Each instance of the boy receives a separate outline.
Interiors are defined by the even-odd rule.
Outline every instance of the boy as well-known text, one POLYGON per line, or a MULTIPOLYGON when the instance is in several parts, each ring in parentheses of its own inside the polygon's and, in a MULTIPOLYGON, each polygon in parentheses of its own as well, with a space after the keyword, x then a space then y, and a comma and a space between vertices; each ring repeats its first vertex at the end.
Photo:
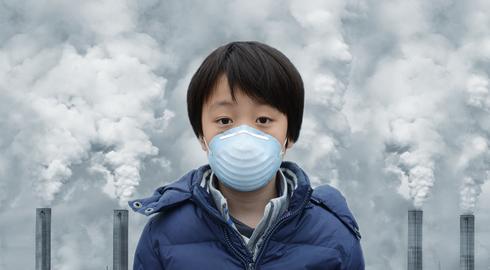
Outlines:
POLYGON ((208 158, 209 163, 189 172, 176 181, 156 189, 152 196, 127 202, 133 210, 146 215, 157 214, 150 218, 141 235, 135 252, 133 269, 137 270, 256 269, 270 270, 275 269, 365 269, 358 226, 341 193, 330 185, 322 185, 312 190, 307 174, 295 162, 282 160, 285 153, 298 139, 303 115, 304 89, 300 74, 286 56, 274 48, 260 42, 231 42, 216 49, 205 59, 192 78, 187 93, 188 114, 193 130, 208 158))

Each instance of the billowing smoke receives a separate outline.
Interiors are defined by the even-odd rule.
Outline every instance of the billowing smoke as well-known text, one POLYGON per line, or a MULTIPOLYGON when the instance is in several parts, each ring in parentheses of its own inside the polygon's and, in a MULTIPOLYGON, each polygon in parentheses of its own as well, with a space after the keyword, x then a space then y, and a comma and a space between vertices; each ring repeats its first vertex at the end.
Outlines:
POLYGON ((477 205, 478 199, 482 191, 482 186, 490 177, 490 161, 489 130, 485 130, 485 121, 489 120, 480 114, 485 115, 490 112, 490 95, 488 87, 488 78, 474 75, 469 78, 466 90, 467 94, 466 104, 475 117, 472 121, 472 129, 479 133, 469 134, 464 138, 462 145, 462 149, 460 157, 458 161, 458 167, 463 173, 460 195, 460 208, 463 214, 468 214, 473 213, 477 205))
POLYGON ((344 103, 344 95, 348 85, 349 64, 352 58, 349 48, 344 39, 342 31, 342 17, 345 11, 346 1, 291 1, 290 10, 292 15, 302 28, 302 36, 301 47, 297 49, 293 55, 295 62, 300 70, 305 84, 305 109, 304 121, 299 141, 295 147, 304 154, 297 155, 304 157, 301 161, 311 172, 310 177, 313 187, 326 181, 333 185, 338 186, 339 177, 336 163, 340 157, 338 148, 347 145, 347 136, 350 131, 349 124, 342 111, 344 103))
POLYGON ((389 136, 386 145, 387 159, 386 157, 387 171, 397 174, 401 182, 408 190, 408 196, 413 202, 414 208, 421 208, 424 202, 430 195, 435 179, 434 172, 435 160, 441 149, 441 136, 436 132, 432 123, 426 119, 420 118, 409 121, 401 117, 390 122, 389 136))
MULTIPOLYGON (((401 269, 401 258, 407 255, 393 239, 397 232, 405 230, 405 225, 398 221, 407 217, 396 213, 406 206, 390 193, 394 190, 412 203, 407 207, 422 208, 436 215, 427 215, 424 226, 426 250, 437 250, 427 254, 424 269, 457 269, 459 262, 455 260, 440 261, 442 257, 453 253, 453 249, 444 247, 446 242, 442 235, 459 233, 443 226, 452 222, 460 204, 462 209, 478 208, 475 203, 488 187, 485 181, 488 177, 488 137, 490 124, 487 81, 489 68, 488 38, 490 31, 488 14, 490 6, 487 1, 458 2, 454 1, 393 1, 381 3, 374 1, 349 1, 350 16, 345 20, 353 61, 353 65, 346 97, 347 114, 357 148, 351 150, 350 159, 362 156, 362 161, 346 168, 348 176, 358 169, 357 178, 365 182, 363 190, 350 189, 365 201, 370 201, 371 211, 384 217, 371 223, 371 228, 393 229, 390 236, 376 234, 371 241, 381 248, 379 255, 373 254, 371 269, 385 268, 401 269), (386 173, 376 174, 374 167, 386 173)), ((483 210, 476 213, 488 223, 488 216, 483 210)), ((342 164, 349 162, 343 159, 342 164)))
MULTIPOLYGON (((425 37, 421 37, 416 45, 412 43, 410 35, 405 42, 401 42, 396 50, 402 55, 389 56, 375 72, 368 86, 373 96, 371 101, 377 105, 373 107, 375 115, 375 120, 384 142, 385 148, 385 171, 395 173, 400 182, 399 192, 411 200, 415 208, 421 208, 430 195, 435 182, 435 170, 439 159, 444 153, 446 149, 444 139, 439 129, 448 120, 446 112, 439 110, 440 106, 449 100, 451 91, 447 90, 455 87, 449 84, 451 80, 445 69, 436 63, 443 56, 436 50, 425 50, 432 38, 430 34, 425 37)), ((441 46, 440 50, 444 50, 444 44, 433 43, 433 46, 441 46)))
POLYGON ((103 190, 108 196, 118 199, 122 207, 134 192, 140 181, 140 173, 145 159, 158 154, 158 149, 153 145, 146 131, 164 128, 173 112, 156 107, 164 105, 164 94, 166 79, 153 73, 165 56, 158 50, 158 44, 149 36, 137 31, 135 13, 126 3, 117 1, 107 2, 105 8, 92 1, 82 2, 75 11, 62 3, 42 7, 31 1, 21 5, 3 4, 7 18, 15 18, 16 14, 35 7, 30 16, 21 20, 20 31, 2 37, 3 45, 0 55, 0 85, 2 102, 13 104, 2 123, 2 129, 17 133, 6 149, 10 154, 25 159, 25 170, 29 171, 35 193, 48 205, 54 200, 65 184, 73 179, 73 167, 81 164, 94 175, 102 175, 106 182, 103 190), (43 21, 47 15, 53 19, 43 21), (46 40, 45 35, 49 36, 54 40, 46 40))
POLYGON ((466 41, 460 50, 462 62, 466 68, 466 83, 464 86, 464 97, 468 119, 467 124, 467 135, 463 138, 462 148, 458 164, 458 168, 463 172, 460 194, 460 208, 463 213, 473 213, 476 209, 478 200, 485 182, 490 179, 490 96, 489 81, 490 71, 489 67, 490 61, 490 51, 489 49, 490 41, 488 37, 490 32, 490 17, 485 15, 490 11, 490 4, 486 1, 475 1, 470 6, 475 9, 474 16, 466 17, 469 31, 465 33, 464 37, 466 41))
POLYGON ((483 110, 485 112, 490 113, 490 94, 488 77, 485 75, 472 75, 468 80, 466 91, 467 91, 467 105, 483 110))

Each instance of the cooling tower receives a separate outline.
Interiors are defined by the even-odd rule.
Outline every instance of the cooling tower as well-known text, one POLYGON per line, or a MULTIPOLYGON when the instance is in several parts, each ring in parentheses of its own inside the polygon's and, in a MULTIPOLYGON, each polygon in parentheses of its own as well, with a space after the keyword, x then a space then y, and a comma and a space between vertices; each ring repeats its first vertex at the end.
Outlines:
POLYGON ((474 215, 470 214, 465 214, 460 216, 460 269, 465 270, 474 270, 474 215))
POLYGON ((423 210, 409 210, 408 213, 408 270, 422 270, 422 224, 423 210))
POLYGON ((50 270, 50 259, 51 221, 51 208, 36 208, 36 244, 36 249, 35 270, 50 270))
POLYGON ((128 210, 114 210, 113 236, 113 270, 128 270, 128 210))

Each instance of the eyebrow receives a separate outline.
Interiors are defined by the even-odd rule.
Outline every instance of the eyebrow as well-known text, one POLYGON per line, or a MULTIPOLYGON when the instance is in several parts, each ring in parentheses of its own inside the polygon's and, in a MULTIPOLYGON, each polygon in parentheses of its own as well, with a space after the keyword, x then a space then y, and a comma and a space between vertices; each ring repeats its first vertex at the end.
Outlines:
MULTIPOLYGON (((237 103, 232 102, 228 100, 222 100, 214 103, 210 106, 210 110, 213 110, 217 108, 218 107, 222 106, 224 107, 236 105, 237 103)), ((257 106, 267 106, 269 105, 265 102, 261 101, 257 101, 255 102, 259 105, 257 106)))
POLYGON ((223 106, 232 106, 236 104, 236 103, 231 102, 227 100, 224 100, 216 102, 210 106, 211 111, 212 110, 218 107, 223 106))

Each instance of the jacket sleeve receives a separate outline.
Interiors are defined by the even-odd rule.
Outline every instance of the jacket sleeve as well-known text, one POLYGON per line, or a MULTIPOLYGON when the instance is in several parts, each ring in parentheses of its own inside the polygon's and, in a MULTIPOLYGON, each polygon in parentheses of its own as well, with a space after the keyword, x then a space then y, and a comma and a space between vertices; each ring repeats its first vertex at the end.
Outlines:
POLYGON ((345 270, 363 270, 365 269, 365 265, 364 260, 362 249, 359 239, 354 239, 354 242, 350 250, 350 253, 347 261, 345 270))
POLYGON ((164 268, 154 247, 154 243, 151 237, 151 233, 153 218, 151 218, 147 223, 144 228, 142 232, 135 251, 134 258, 133 266, 133 270, 164 270, 164 268))

